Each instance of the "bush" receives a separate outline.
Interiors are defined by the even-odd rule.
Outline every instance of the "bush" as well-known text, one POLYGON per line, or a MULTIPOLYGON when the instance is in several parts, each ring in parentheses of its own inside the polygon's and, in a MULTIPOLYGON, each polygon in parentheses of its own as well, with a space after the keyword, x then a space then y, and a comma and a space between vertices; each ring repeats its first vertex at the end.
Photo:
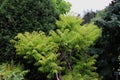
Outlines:
POLYGON ((1 41, 0 48, 0 61, 10 60, 14 58, 15 58, 15 52, 13 46, 14 45, 9 43, 11 42, 8 42, 20 32, 22 33, 26 31, 31 32, 35 30, 37 31, 41 30, 47 33, 49 30, 54 29, 56 28, 55 21, 59 16, 59 14, 62 14, 68 12, 70 8, 70 4, 65 2, 64 0, 0 0, 0 43, 1 41), (62 7, 63 6, 65 7, 62 7))
POLYGON ((50 75, 51 75, 58 72, 58 71, 62 70, 62 67, 59 66, 59 61, 57 59, 59 55, 60 54, 57 54, 58 49, 58 45, 55 43, 53 41, 52 37, 46 36, 44 32, 35 32, 29 33, 27 32, 24 34, 19 33, 15 39, 19 39, 18 43, 17 41, 15 46, 16 50, 16 51, 18 55, 22 55, 24 59, 27 59, 28 61, 28 63, 34 63, 34 66, 38 66, 38 70, 43 73, 49 73, 48 77, 50 77, 50 75))
POLYGON ((68 76, 69 78, 69 80, 87 80, 89 79, 96 80, 98 79, 98 75, 95 71, 96 68, 94 66, 96 59, 95 61, 95 56, 90 56, 90 54, 88 52, 90 46, 93 45, 95 40, 100 36, 101 32, 101 30, 96 26, 92 23, 81 26, 80 24, 82 23, 82 19, 69 15, 61 15, 60 18, 60 20, 56 22, 57 28, 57 30, 53 31, 52 29, 49 33, 49 35, 45 35, 45 33, 40 31, 41 32, 31 32, 33 33, 26 32, 23 34, 19 33, 15 38, 16 39, 12 41, 16 44, 15 45, 16 51, 18 55, 22 56, 26 61, 27 59, 28 64, 33 63, 35 68, 36 65, 38 69, 38 70, 44 74, 48 73, 47 77, 51 80, 60 78, 64 80, 68 80, 68 76))

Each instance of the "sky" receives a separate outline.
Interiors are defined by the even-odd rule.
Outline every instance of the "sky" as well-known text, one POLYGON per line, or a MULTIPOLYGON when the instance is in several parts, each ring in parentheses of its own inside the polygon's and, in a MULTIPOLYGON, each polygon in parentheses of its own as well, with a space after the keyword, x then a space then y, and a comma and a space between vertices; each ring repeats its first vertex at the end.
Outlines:
POLYGON ((109 3, 113 0, 65 0, 71 3, 72 5, 70 12, 73 12, 77 14, 81 14, 81 16, 83 16, 85 12, 89 11, 93 10, 91 11, 101 10, 105 8, 105 7, 109 5, 109 3))

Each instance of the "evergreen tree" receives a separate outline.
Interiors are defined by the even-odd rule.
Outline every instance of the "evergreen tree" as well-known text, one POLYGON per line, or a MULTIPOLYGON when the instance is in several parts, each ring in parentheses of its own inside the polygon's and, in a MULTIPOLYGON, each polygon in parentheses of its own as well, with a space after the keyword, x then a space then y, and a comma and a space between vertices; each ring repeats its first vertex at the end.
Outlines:
POLYGON ((86 12, 84 16, 83 15, 83 20, 84 20, 82 24, 90 23, 93 18, 95 18, 96 14, 95 12, 91 11, 90 12, 86 12))
POLYGON ((47 32, 52 29, 55 29, 55 20, 59 18, 59 14, 63 14, 68 12, 70 9, 70 4, 66 2, 63 0, 0 0, 0 43, 0 61, 5 60, 11 59, 15 57, 15 52, 13 46, 9 42, 17 33, 22 32, 28 31, 30 32, 34 30, 37 31, 41 30, 47 32))
POLYGON ((97 67, 94 67, 95 62, 96 62, 95 58, 97 57, 93 56, 90 56, 89 52, 88 51, 90 46, 93 45, 95 40, 100 36, 101 30, 96 26, 92 23, 87 24, 83 25, 81 25, 83 21, 81 18, 72 16, 70 15, 61 15, 60 18, 60 20, 56 22, 58 29, 56 32, 57 33, 52 33, 56 43, 59 43, 59 50, 61 53, 60 60, 64 62, 65 60, 66 64, 65 70, 66 70, 64 74, 61 75, 63 75, 62 80, 89 80, 87 79, 94 80, 99 80, 98 78, 98 74, 95 72, 96 68, 97 67))
MULTIPOLYGON (((52 30, 48 33, 50 34, 46 36, 44 32, 33 32, 31 33, 27 32, 23 34, 19 33, 15 38, 15 42, 13 39, 13 41, 15 44, 16 51, 18 55, 23 57, 24 60, 26 60, 28 65, 33 64, 32 69, 29 70, 36 69, 33 67, 36 67, 41 74, 42 76, 39 77, 39 79, 48 80, 48 79, 53 80, 53 79, 62 80, 86 80, 90 79, 93 80, 97 80, 99 77, 97 73, 95 72, 96 68, 94 65, 96 61, 96 59, 95 61, 96 56, 90 56, 88 52, 90 46, 93 45, 95 40, 99 37, 101 33, 101 29, 100 29, 92 23, 81 26, 80 24, 82 23, 82 19, 78 18, 74 16, 68 15, 60 15, 60 21, 59 19, 56 23, 57 27, 56 31, 52 30)), ((39 80, 32 77, 31 79, 37 80, 39 80)), ((36 73, 37 71, 34 74, 36 73)))
POLYGON ((102 28, 102 37, 97 41, 99 42, 97 42, 95 47, 98 48, 95 50, 99 51, 96 53, 99 53, 100 57, 99 55, 98 62, 98 71, 100 74, 104 76, 104 80, 114 80, 113 78, 113 74, 115 70, 116 72, 119 66, 118 57, 118 56, 120 53, 120 34, 119 36, 120 32, 120 11, 119 13, 120 9, 120 0, 113 0, 109 6, 97 15, 97 18, 95 20, 95 24, 96 24, 102 28))

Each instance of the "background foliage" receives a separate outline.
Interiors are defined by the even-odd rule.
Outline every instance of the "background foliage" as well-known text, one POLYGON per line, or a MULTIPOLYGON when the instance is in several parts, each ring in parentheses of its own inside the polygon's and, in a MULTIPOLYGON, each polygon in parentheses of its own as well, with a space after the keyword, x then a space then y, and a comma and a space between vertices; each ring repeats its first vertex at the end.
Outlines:
POLYGON ((59 18, 59 14, 64 14, 68 12, 70 8, 70 4, 66 2, 63 0, 0 0, 0 43, 1 41, 0 48, 0 61, 10 60, 11 59, 15 58, 15 52, 12 44, 9 43, 10 40, 18 34, 16 33, 28 31, 30 32, 34 30, 38 31, 41 30, 47 32, 52 29, 55 29, 55 20, 59 18))
POLYGON ((98 73, 99 71, 100 75, 103 75, 104 76, 104 80, 114 80, 114 78, 113 74, 115 70, 116 72, 119 66, 119 63, 118 56, 120 53, 120 34, 119 36, 120 32, 120 12, 119 14, 120 8, 120 0, 113 0, 109 6, 105 9, 98 13, 96 18, 95 19, 95 24, 96 24, 100 27, 102 28, 102 36, 96 43, 96 47, 95 45, 97 53, 99 53, 100 56, 99 56, 97 64, 98 68, 98 73))

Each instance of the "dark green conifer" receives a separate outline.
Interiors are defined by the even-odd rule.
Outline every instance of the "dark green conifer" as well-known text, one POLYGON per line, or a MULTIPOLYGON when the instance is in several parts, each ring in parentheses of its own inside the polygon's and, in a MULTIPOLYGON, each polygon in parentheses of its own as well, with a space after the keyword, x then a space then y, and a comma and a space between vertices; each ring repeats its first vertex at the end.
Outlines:
POLYGON ((63 0, 0 0, 0 61, 8 59, 13 59, 15 56, 15 52, 13 46, 9 42, 17 33, 22 32, 28 31, 30 32, 35 30, 36 31, 42 30, 43 31, 47 33, 49 30, 54 29, 55 29, 55 20, 58 19, 60 14, 62 14, 67 13, 70 9, 70 4, 66 2, 63 0))
POLYGON ((113 0, 109 6, 105 9, 99 13, 98 14, 96 20, 95 18, 95 23, 100 27, 102 28, 102 37, 97 41, 99 42, 97 42, 95 47, 97 48, 99 49, 97 49, 100 56, 99 55, 98 62, 98 70, 100 74, 104 76, 105 80, 114 80, 113 75, 114 71, 117 71, 118 67, 119 67, 118 56, 120 53, 120 0, 113 0))

